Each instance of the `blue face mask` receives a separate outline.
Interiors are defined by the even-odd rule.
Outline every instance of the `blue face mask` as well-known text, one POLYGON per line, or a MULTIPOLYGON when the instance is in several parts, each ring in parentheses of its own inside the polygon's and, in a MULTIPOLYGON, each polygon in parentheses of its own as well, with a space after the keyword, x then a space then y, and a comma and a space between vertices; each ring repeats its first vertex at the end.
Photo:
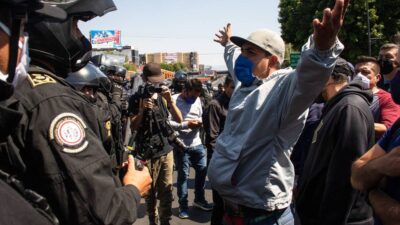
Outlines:
POLYGON ((243 86, 247 87, 252 85, 253 82, 256 78, 252 75, 252 71, 254 66, 254 63, 243 55, 240 55, 235 62, 234 71, 237 78, 242 84, 242 86, 243 86))
POLYGON ((192 104, 194 104, 197 98, 198 97, 188 97, 185 99, 186 103, 187 103, 191 105, 192 104))

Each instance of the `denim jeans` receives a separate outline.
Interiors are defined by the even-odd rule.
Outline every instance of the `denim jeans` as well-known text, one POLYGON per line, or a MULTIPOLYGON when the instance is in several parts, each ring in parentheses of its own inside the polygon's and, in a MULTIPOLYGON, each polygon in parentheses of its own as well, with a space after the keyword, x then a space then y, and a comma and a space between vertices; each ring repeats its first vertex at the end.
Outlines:
POLYGON ((223 225, 294 225, 294 218, 291 209, 291 207, 287 207, 287 208, 271 215, 253 217, 247 216, 232 216, 227 213, 225 215, 223 221, 223 225))
POLYGON ((178 174, 177 183, 177 193, 179 200, 179 204, 181 209, 188 209, 188 194, 187 179, 189 175, 189 160, 191 165, 195 170, 195 196, 194 201, 199 202, 204 202, 205 200, 204 194, 205 182, 207 172, 206 157, 206 151, 203 145, 197 145, 199 146, 192 147, 183 152, 175 149, 175 163, 178 174))

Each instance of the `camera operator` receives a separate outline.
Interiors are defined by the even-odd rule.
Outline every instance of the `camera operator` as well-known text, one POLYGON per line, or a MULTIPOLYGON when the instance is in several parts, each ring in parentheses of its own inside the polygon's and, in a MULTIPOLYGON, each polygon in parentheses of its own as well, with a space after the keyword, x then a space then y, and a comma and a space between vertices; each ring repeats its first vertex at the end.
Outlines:
POLYGON ((181 123, 182 119, 182 115, 172 98, 170 90, 165 85, 161 85, 161 87, 157 88, 164 79, 162 75, 160 65, 156 63, 149 63, 144 66, 142 77, 145 85, 140 87, 138 92, 133 95, 129 101, 129 113, 131 117, 131 128, 132 132, 137 131, 135 140, 136 142, 136 152, 144 160, 148 160, 147 165, 150 171, 153 181, 152 189, 146 199, 147 208, 150 224, 158 224, 158 217, 161 225, 168 225, 172 214, 171 208, 173 199, 172 190, 173 156, 172 151, 172 147, 169 143, 169 136, 165 130, 168 125, 168 118, 171 113, 173 119, 181 123), (157 199, 160 200, 159 213, 156 211, 157 199))

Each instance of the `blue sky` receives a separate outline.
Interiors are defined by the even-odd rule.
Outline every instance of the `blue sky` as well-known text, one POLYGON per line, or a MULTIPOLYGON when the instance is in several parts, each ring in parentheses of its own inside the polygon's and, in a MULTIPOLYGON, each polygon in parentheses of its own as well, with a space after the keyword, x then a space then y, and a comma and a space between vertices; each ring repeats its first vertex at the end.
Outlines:
POLYGON ((247 37, 251 32, 261 28, 268 28, 280 33, 280 26, 278 22, 278 8, 279 0, 202 0, 198 1, 170 0, 149 0, 145 1, 131 0, 114 0, 118 10, 110 13, 100 18, 96 18, 85 23, 80 23, 79 25, 83 33, 88 36, 90 30, 103 29, 110 29, 121 30, 122 41, 123 45, 131 45, 141 53, 164 52, 180 52, 197 51, 199 55, 200 64, 211 65, 215 68, 224 68, 223 53, 223 48, 217 43, 212 41, 216 32, 229 22, 232 24, 233 35, 247 37))

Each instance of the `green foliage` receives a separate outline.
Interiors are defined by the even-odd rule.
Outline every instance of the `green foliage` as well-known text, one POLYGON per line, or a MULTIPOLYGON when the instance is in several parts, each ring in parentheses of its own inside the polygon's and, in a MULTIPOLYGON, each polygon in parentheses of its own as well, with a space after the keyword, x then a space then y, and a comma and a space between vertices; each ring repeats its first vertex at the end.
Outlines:
POLYGON ((135 64, 129 63, 127 63, 123 65, 128 71, 137 71, 137 68, 135 64))
POLYGON ((185 64, 178 62, 176 63, 162 63, 160 64, 161 68, 166 70, 176 72, 174 71, 182 70, 186 70, 185 64))
MULTIPOLYGON (((339 39, 344 43, 345 47, 342 57, 353 62, 359 55, 368 55, 368 37, 367 14, 367 1, 369 2, 369 12, 371 33, 372 45, 372 56, 378 55, 379 47, 383 44, 392 41, 395 34, 399 32, 400 22, 400 11, 398 7, 400 4, 400 0, 380 1, 374 0, 352 0, 347 12, 344 25, 339 35, 339 39)), ((313 31, 312 22, 313 18, 321 18, 323 9, 327 7, 333 7, 335 0, 281 0, 279 6, 280 10, 279 15, 279 21, 281 24, 282 36, 286 43, 291 43, 294 51, 298 51, 313 31)))

